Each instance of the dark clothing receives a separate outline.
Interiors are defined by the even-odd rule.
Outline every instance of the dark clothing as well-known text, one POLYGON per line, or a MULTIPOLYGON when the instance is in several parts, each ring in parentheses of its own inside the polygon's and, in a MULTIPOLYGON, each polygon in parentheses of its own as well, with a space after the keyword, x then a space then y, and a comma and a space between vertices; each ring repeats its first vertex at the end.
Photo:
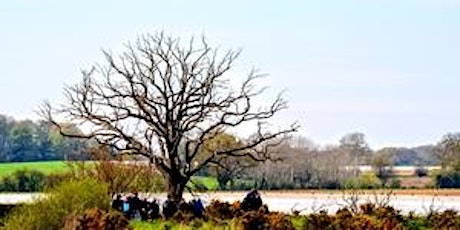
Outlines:
POLYGON ((123 201, 120 199, 116 199, 112 201, 112 205, 111 205, 113 209, 114 209, 121 212, 123 211, 123 201))
POLYGON ((193 200, 192 202, 193 208, 193 212, 196 217, 203 217, 204 207, 200 199, 196 199, 198 200, 193 200))
POLYGON ((138 196, 136 194, 136 196, 129 198, 128 201, 130 207, 129 214, 131 218, 136 218, 138 213, 140 212, 141 202, 138 196))
POLYGON ((160 208, 157 202, 155 200, 154 202, 150 202, 149 201, 147 210, 149 218, 153 220, 156 219, 158 219, 160 216, 160 208))
POLYGON ((133 210, 139 210, 141 207, 141 201, 138 196, 135 196, 131 198, 130 201, 130 206, 131 206, 133 210))
POLYGON ((244 199, 241 205, 241 208, 246 211, 257 210, 261 207, 263 203, 257 190, 252 190, 254 191, 249 192, 244 199))
POLYGON ((175 203, 169 199, 165 201, 163 205, 163 215, 165 218, 169 218, 173 216, 178 210, 178 209, 175 203))

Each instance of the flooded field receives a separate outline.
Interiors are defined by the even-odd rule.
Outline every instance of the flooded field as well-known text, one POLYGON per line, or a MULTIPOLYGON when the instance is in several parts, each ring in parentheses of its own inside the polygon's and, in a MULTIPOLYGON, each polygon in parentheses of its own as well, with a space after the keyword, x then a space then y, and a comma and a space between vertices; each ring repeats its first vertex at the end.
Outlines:
MULTIPOLYGON (((422 214, 428 213, 430 210, 437 211, 448 209, 454 209, 460 211, 460 191, 456 190, 439 191, 427 190, 418 191, 416 190, 401 190, 391 194, 387 192, 362 192, 354 193, 335 191, 286 191, 282 192, 272 191, 261 191, 261 195, 263 200, 268 206, 270 210, 290 213, 294 210, 302 211, 300 213, 309 213, 324 210, 330 212, 334 212, 341 207, 348 206, 355 200, 359 203, 363 203, 368 202, 387 203, 405 213, 412 211, 422 214)), ((196 197, 200 197, 203 201, 205 205, 214 199, 231 202, 241 200, 245 197, 245 192, 211 192, 213 193, 195 194, 196 197)), ((7 204, 29 202, 33 202, 34 198, 42 196, 44 194, 16 193, 0 194, 0 203, 7 204)), ((167 194, 149 194, 148 197, 152 197, 161 200, 165 198, 167 194)), ((194 196, 190 194, 186 194, 185 199, 190 199, 194 196)))

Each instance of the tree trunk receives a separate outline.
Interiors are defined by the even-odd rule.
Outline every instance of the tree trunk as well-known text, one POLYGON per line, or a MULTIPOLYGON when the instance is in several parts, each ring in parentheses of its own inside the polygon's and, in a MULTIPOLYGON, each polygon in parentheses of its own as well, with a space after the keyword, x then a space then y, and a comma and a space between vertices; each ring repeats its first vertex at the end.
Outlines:
POLYGON ((168 191, 167 189, 168 198, 170 199, 175 203, 179 203, 182 199, 186 184, 188 181, 188 179, 175 175, 169 175, 168 178, 168 191))

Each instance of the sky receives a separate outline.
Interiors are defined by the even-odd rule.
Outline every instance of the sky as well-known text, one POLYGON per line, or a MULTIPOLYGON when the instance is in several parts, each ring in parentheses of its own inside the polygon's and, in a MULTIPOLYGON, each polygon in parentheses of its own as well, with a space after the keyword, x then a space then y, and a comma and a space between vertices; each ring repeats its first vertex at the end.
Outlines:
POLYGON ((17 0, 0 2, 0 113, 20 119, 37 119, 36 112, 41 101, 45 99, 57 103, 63 100, 63 86, 77 83, 81 78, 80 71, 101 60, 101 49, 122 50, 123 44, 143 34, 163 31, 177 37, 205 36, 212 45, 244 50, 236 68, 241 77, 253 67, 270 75, 261 82, 271 88, 270 92, 284 90, 290 106, 274 120, 281 125, 296 121, 302 126, 299 133, 319 144, 337 144, 340 137, 351 132, 363 132, 372 148, 387 146, 413 146, 435 143, 446 133, 460 131, 460 43, 460 0, 432 0, 294 1, 250 1, 238 0, 228 1, 176 0, 164 1, 142 0, 121 1, 59 0, 17 0))

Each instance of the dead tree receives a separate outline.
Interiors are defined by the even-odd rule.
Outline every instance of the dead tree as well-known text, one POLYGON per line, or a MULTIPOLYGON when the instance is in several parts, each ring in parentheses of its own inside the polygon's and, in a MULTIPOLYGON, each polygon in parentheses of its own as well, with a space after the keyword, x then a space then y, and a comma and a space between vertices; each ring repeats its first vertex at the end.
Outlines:
POLYGON ((176 201, 181 199, 187 183, 193 175, 206 165, 219 163, 219 159, 225 159, 224 156, 239 157, 249 157, 259 162, 270 159, 270 150, 264 142, 290 134, 299 128, 295 123, 286 129, 274 128, 268 122, 275 114, 286 108, 286 102, 280 93, 268 106, 256 106, 253 100, 264 93, 264 88, 256 87, 256 80, 262 76, 252 70, 238 88, 231 87, 228 74, 241 51, 230 50, 223 52, 218 49, 211 48, 203 38, 196 42, 193 38, 184 46, 180 40, 162 33, 139 37, 135 43, 128 43, 124 52, 117 56, 104 50, 105 62, 93 66, 89 71, 83 71, 83 78, 80 83, 65 88, 66 102, 56 107, 44 102, 40 112, 51 122, 59 127, 62 135, 74 137, 95 139, 101 144, 109 146, 124 154, 140 155, 148 158, 162 173, 168 183, 168 194, 176 201), (247 123, 255 125, 254 135, 242 145, 225 151, 217 151, 203 159, 196 159, 202 145, 214 136, 247 123), (74 134, 66 132, 66 128, 59 125, 70 121, 85 127, 85 134, 74 134))

